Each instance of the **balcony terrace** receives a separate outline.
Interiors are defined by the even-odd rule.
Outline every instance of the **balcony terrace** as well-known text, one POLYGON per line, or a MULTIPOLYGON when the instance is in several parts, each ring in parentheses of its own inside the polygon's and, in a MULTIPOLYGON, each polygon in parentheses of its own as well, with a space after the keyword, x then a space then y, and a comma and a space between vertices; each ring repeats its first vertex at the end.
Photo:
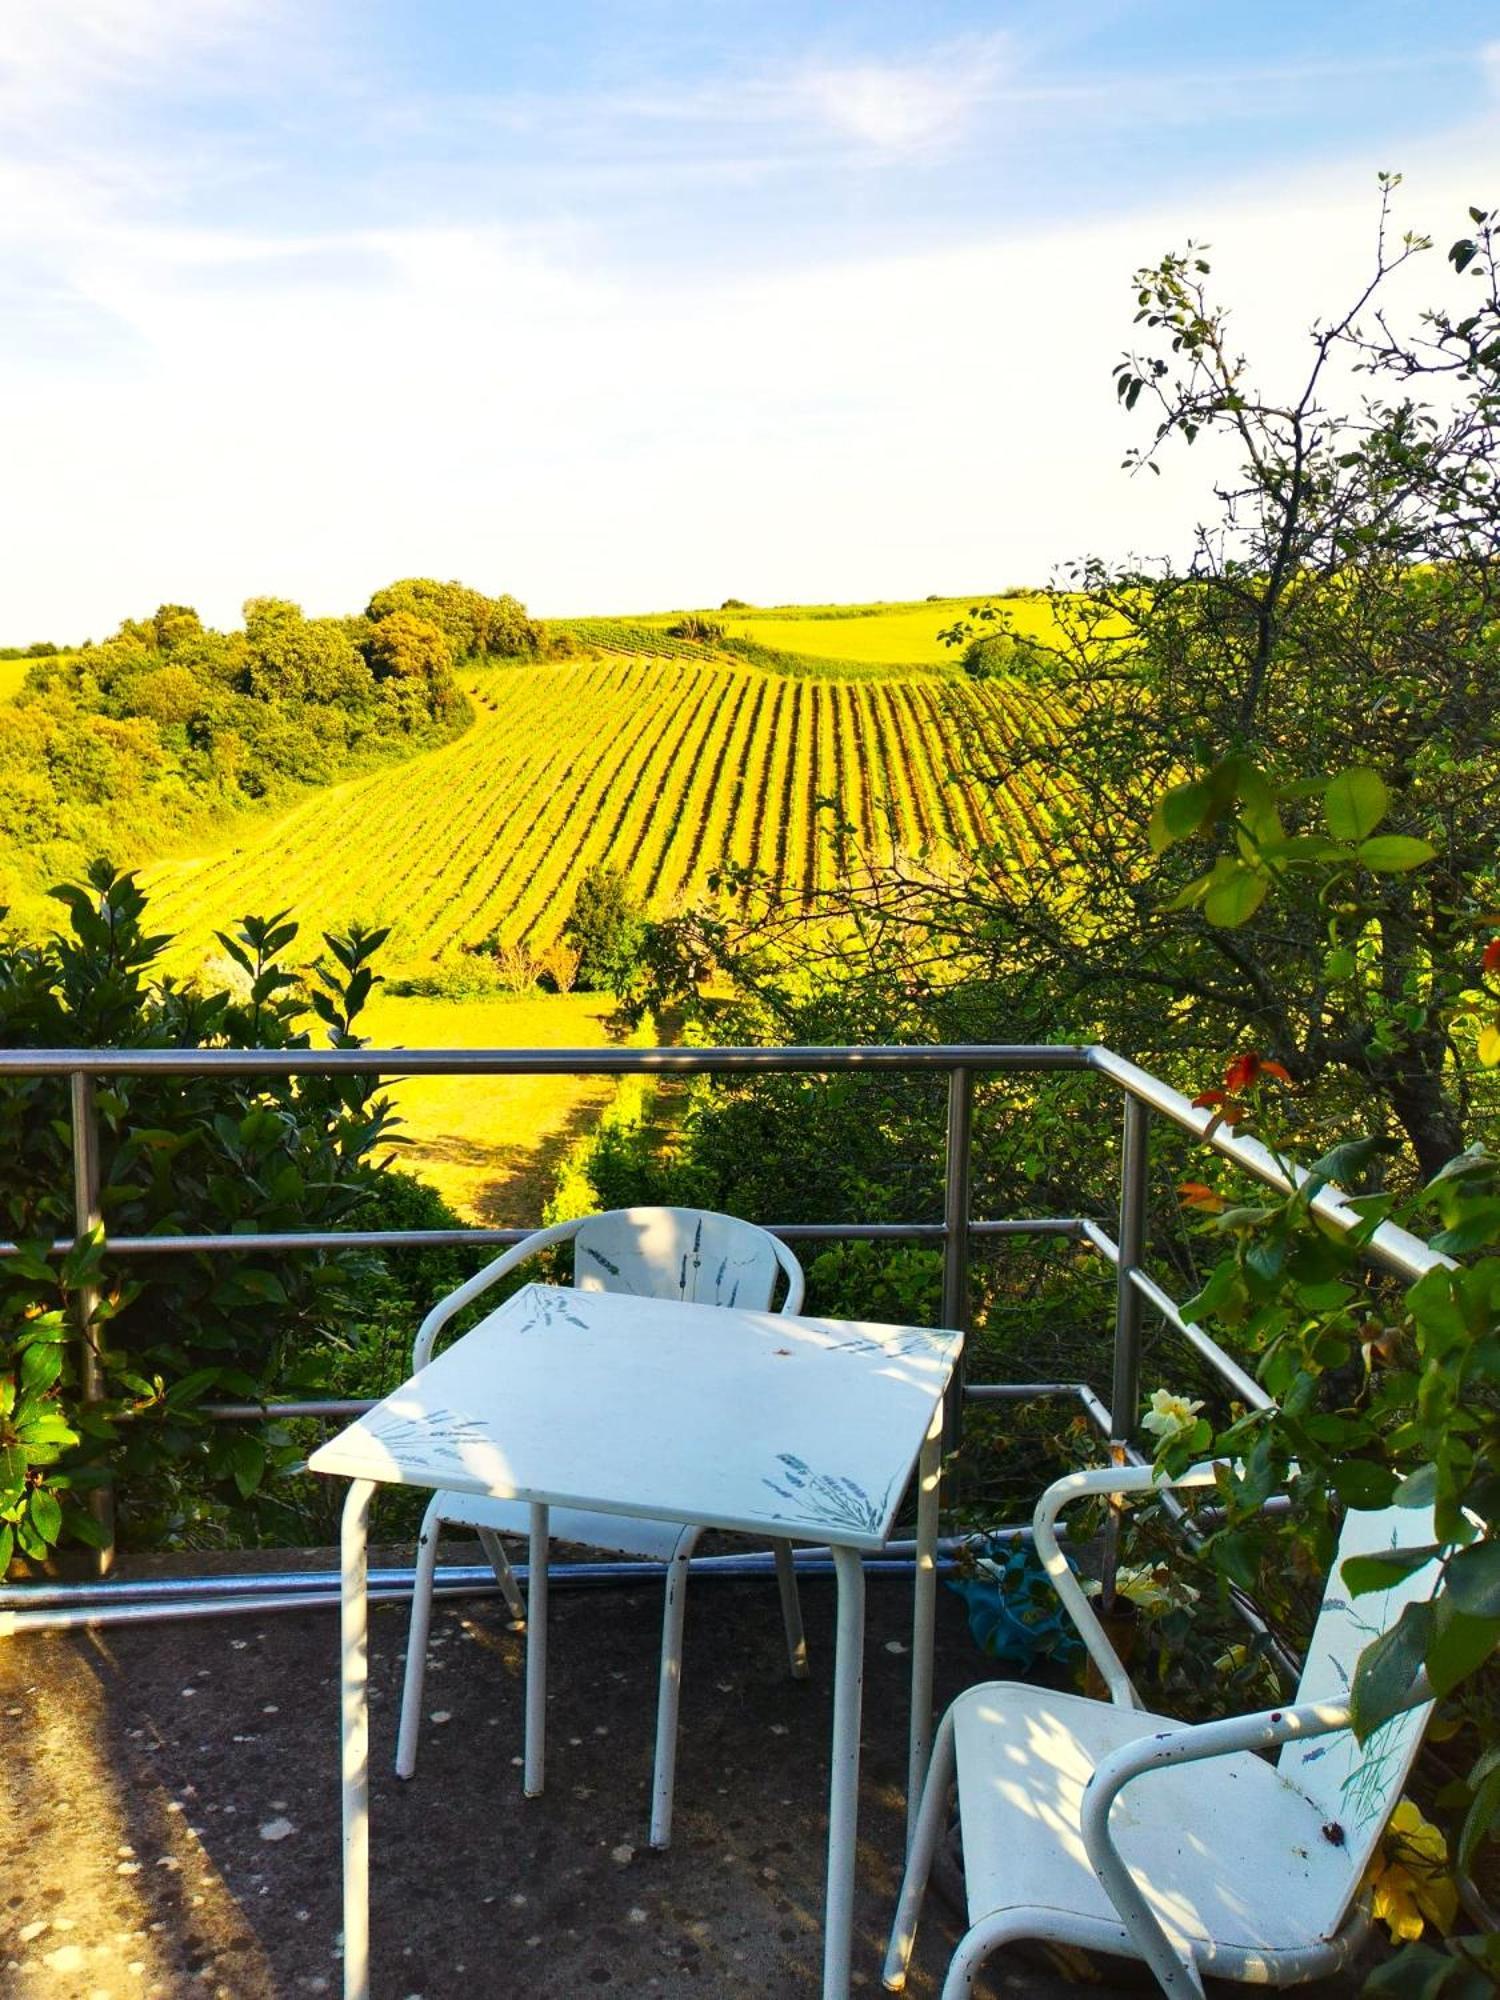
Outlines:
MULTIPOLYGON (((519 1786, 524 1642, 463 1543, 453 1541, 435 1621, 420 1771, 409 1785, 391 1776, 410 1575, 408 1546, 378 1554, 371 1640, 375 1993, 382 1997, 487 1994, 796 1995, 820 1990, 834 1593, 814 1556, 804 1581, 813 1681, 790 1687, 774 1621, 755 1614, 770 1574, 705 1565, 689 1623, 675 1845, 662 1855, 645 1846, 661 1590, 639 1567, 556 1566, 549 1712, 553 1761, 544 1797, 526 1801, 519 1786)), ((0 1946, 1 1989, 21 2000, 208 1994, 241 2000, 339 1991, 338 1572, 325 1551, 267 1558, 123 1558, 107 1579, 13 1585, 0 1596, 0 1701, 12 1733, 4 1786, 13 1859, 0 1946)), ((971 1250, 996 1235, 1063 1234, 1096 1252, 1115 1271, 1114 1337, 1098 1382, 966 1383, 966 1400, 1061 1397, 1084 1411, 1119 1456, 1134 1454, 1143 1310, 1147 1306, 1244 1400, 1264 1402, 1263 1390, 1179 1310, 1147 1270, 1145 1174, 1152 1117, 1204 1139, 1253 1178, 1284 1186, 1279 1163, 1141 1070, 1099 1048, 970 1048, 530 1051, 0 1051, 0 1074, 71 1078, 77 1227, 98 1219, 93 1079, 121 1073, 476 1073, 898 1070, 947 1078, 949 1124, 942 1222, 782 1226, 789 1240, 884 1236, 942 1246, 945 1325, 964 1325, 971 1250), (972 1218, 969 1119, 976 1076, 1066 1070, 1094 1076, 1124 1099, 1116 1227, 1078 1216, 972 1218)), ((903 1859, 911 1569, 898 1558, 869 1587, 853 1987, 875 1993, 903 1859)), ((975 1991, 1039 1996, 1145 1990, 1144 1974, 1105 1965, 1103 1984, 1032 1954, 1009 1953, 975 1991)), ((940 1592, 936 1657, 937 1702, 995 1671, 973 1647, 958 1600, 940 1592)), ((166 1256, 349 1241, 350 1237, 113 1239, 113 1252, 166 1256)), ((935 1994, 960 1924, 934 1899, 921 1932, 911 1993, 935 1994)), ((1441 1259, 1407 1233, 1384 1225, 1370 1245, 1375 1260, 1410 1278, 1441 1259)), ((1354 1219, 1336 1190, 1324 1189, 1315 1205, 1337 1227, 1354 1219)), ((285 1403, 279 1411, 343 1418, 362 1405, 285 1403)), ((385 1232, 352 1241, 453 1240, 439 1232, 385 1232)), ((515 1241, 523 1231, 470 1231, 475 1246, 515 1241)), ((226 1404, 220 1422, 253 1423, 265 1412, 226 1404)))

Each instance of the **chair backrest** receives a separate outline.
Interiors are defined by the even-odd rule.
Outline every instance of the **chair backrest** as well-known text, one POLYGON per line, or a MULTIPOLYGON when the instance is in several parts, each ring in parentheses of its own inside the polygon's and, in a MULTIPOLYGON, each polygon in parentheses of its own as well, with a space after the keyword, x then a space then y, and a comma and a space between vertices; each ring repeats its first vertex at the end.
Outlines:
MULTIPOLYGON (((1393 1716, 1360 1744, 1351 1731, 1286 1742, 1279 1756, 1278 1769, 1323 1811, 1330 1839, 1343 1846, 1349 1861, 1349 1895, 1357 1888, 1386 1822, 1397 1803, 1420 1744, 1433 1705, 1427 1703, 1393 1716)), ((1406 1605, 1430 1597, 1440 1572, 1433 1563, 1388 1588, 1352 1598, 1342 1580, 1341 1566, 1349 1557, 1426 1546, 1434 1540, 1432 1509, 1419 1506, 1348 1512, 1299 1685, 1298 1703, 1347 1700, 1358 1657, 1369 1643, 1394 1626, 1406 1605)))
POLYGON ((764 1310, 770 1306, 779 1271, 787 1276, 788 1292, 781 1311, 797 1312, 803 1296, 803 1275, 795 1256, 769 1232, 743 1220, 707 1211, 662 1207, 641 1207, 604 1212, 581 1219, 574 1240, 574 1284, 581 1290, 610 1291, 720 1306, 764 1310))

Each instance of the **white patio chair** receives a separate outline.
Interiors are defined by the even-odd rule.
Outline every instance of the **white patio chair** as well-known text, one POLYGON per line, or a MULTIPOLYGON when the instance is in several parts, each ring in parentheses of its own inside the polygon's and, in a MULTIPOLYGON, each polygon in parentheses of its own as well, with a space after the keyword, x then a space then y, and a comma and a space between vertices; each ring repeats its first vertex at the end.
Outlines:
POLYGON ((983 1962, 1004 1944, 1029 1938, 1143 1959, 1166 1994, 1203 1996, 1203 1974, 1282 1986, 1334 1971, 1351 1957, 1369 1929, 1358 1888, 1419 1747, 1432 1702, 1417 1701, 1358 1744, 1349 1728, 1348 1689, 1357 1657, 1370 1640, 1393 1625, 1406 1603, 1431 1593, 1435 1565, 1387 1591, 1349 1599, 1338 1566, 1350 1555, 1431 1542, 1430 1508, 1349 1511, 1294 1705, 1193 1726, 1145 1710, 1056 1543, 1059 1509, 1081 1495, 1212 1484, 1212 1466, 1199 1466, 1174 1482, 1157 1482, 1149 1468, 1112 1468, 1070 1476, 1050 1486, 1035 1509, 1035 1546, 1111 1694, 1109 1703, 1013 1682, 994 1681, 965 1691, 942 1718, 923 1794, 883 1975, 888 1990, 903 1990, 922 1898, 956 1774, 969 1927, 951 1962, 942 2000, 971 1994, 983 1962), (1254 1753, 1281 1746, 1275 1765, 1254 1753))
MULTIPOLYGON (((728 1307, 769 1310, 779 1275, 787 1282, 780 1312, 795 1313, 803 1301, 804 1277, 797 1259, 776 1237, 753 1224, 709 1212, 661 1207, 610 1211, 542 1229, 516 1244, 439 1303, 422 1322, 413 1349, 413 1372, 427 1364, 438 1335, 455 1314, 519 1265, 547 1247, 573 1242, 575 1287, 728 1307)), ((650 1843, 664 1849, 670 1841, 688 1561, 703 1529, 654 1520, 554 1507, 549 1522, 551 1538, 667 1564, 650 1843)), ((412 1777, 416 1762, 438 1540, 445 1524, 475 1529, 514 1617, 523 1622, 527 1608, 498 1536, 529 1533, 530 1509, 527 1503, 438 1490, 427 1508, 420 1534, 396 1761, 397 1776, 412 1777)), ((790 1542, 773 1542, 791 1674, 807 1679, 806 1648, 790 1542)), ((531 1690, 527 1717, 544 1713, 545 1690, 531 1690)), ((527 1771, 541 1763, 528 1743, 527 1771)))

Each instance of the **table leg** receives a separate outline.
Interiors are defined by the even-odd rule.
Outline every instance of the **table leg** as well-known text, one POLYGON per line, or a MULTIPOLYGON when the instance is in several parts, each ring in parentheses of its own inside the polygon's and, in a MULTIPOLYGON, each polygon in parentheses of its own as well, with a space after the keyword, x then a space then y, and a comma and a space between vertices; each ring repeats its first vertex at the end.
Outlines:
POLYGON ((545 1505, 533 1503, 530 1510, 529 1574, 527 1596, 525 1730, 523 1787, 526 1797, 539 1796, 545 1785, 545 1759, 549 1537, 549 1508, 545 1505))
POLYGON ((945 1409, 939 1405, 919 1458, 917 1535, 916 1540, 906 1844, 908 1856, 915 1833, 918 1810, 931 1753, 933 1731, 934 1638, 937 1583, 936 1558, 945 1409))
POLYGON ((838 1591, 825 1934, 823 2000, 849 2000, 855 1877, 864 1640, 865 1580, 860 1552, 844 1547, 832 1548, 838 1591))
POLYGON ((370 1985, 369 1948, 369 1796, 367 1530, 375 1482, 355 1479, 350 1484, 343 1510, 341 1536, 341 1738, 344 1970, 344 2000, 368 2000, 370 1985))

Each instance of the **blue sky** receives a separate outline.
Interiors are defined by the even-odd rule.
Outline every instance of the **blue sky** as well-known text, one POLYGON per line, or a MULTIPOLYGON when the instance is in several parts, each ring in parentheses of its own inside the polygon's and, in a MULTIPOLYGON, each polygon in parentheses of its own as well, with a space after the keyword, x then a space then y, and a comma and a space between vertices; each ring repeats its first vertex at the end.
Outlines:
POLYGON ((1190 233, 1209 239, 1253 350, 1290 369, 1299 326, 1339 302, 1368 259, 1377 168, 1405 169, 1402 219, 1449 240, 1468 201, 1500 201, 1500 18, 1470 0, 1276 4, 804 4, 614 0, 547 6, 425 0, 14 0, 0 54, 0 386, 7 439, 0 639, 95 633, 167 596, 229 621, 246 594, 282 591, 318 610, 352 608, 389 576, 422 569, 512 590, 543 611, 913 594, 1032 580, 1083 550, 1179 547, 1203 494, 1191 464, 1146 492, 1117 471, 1130 436, 1113 405, 1108 371, 1130 332, 1129 271, 1190 233))

